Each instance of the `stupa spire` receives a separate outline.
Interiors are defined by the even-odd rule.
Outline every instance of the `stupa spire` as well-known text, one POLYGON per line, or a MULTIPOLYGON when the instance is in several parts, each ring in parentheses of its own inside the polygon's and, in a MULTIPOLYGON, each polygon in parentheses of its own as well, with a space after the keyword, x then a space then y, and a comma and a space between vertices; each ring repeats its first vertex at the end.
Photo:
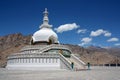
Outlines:
POLYGON ((46 10, 42 13, 44 14, 43 20, 43 24, 39 26, 41 27, 39 28, 51 28, 53 26, 49 25, 49 21, 47 8, 44 9, 46 10))
POLYGON ((44 16, 43 20, 43 24, 46 23, 44 24, 48 24, 49 21, 48 16, 48 12, 46 7, 44 13, 43 11, 44 16))

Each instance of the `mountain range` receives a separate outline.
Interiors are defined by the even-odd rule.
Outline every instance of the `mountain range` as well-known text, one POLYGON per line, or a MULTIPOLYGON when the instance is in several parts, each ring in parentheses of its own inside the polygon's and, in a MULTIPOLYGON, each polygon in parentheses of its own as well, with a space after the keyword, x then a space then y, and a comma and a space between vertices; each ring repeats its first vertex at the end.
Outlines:
MULTIPOLYGON (((64 44, 62 45, 67 45, 75 55, 86 63, 89 62, 92 64, 114 64, 119 63, 120 65, 120 47, 116 47, 104 48, 96 46, 90 46, 85 48, 77 45, 68 44, 64 44)), ((6 64, 7 60, 7 56, 10 54, 14 53, 19 52, 20 49, 26 45, 29 45, 30 41, 32 35, 26 35, 26 36, 20 33, 17 33, 13 34, 9 34, 4 36, 0 36, 0 67, 4 67, 6 64)))

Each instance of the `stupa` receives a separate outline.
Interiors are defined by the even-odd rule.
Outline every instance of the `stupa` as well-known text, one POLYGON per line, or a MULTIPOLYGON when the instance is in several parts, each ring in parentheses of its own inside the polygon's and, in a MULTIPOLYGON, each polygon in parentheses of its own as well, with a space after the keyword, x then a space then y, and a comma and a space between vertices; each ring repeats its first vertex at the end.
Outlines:
POLYGON ((33 34, 32 39, 31 45, 32 44, 39 44, 37 43, 41 44, 45 44, 43 43, 47 44, 45 43, 50 44, 58 44, 59 43, 57 34, 51 29, 52 26, 48 24, 49 20, 48 18, 48 14, 47 7, 44 12, 43 24, 39 26, 41 27, 38 27, 41 29, 37 31, 33 34))
POLYGON ((7 64, 6 68, 9 69, 28 70, 64 70, 62 69, 71 70, 78 70, 85 69, 85 63, 73 54, 71 50, 66 46, 59 43, 57 34, 52 30, 52 26, 49 24, 48 13, 47 9, 45 9, 44 13, 43 22, 39 27, 40 29, 34 33, 31 39, 30 44, 22 48, 18 53, 14 53, 8 56, 7 60, 7 64))

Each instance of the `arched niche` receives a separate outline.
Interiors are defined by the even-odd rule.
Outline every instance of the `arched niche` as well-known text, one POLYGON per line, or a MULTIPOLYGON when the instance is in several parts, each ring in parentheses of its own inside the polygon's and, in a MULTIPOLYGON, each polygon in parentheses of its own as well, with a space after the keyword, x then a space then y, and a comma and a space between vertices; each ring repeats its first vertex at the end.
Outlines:
POLYGON ((54 44, 56 40, 57 39, 53 36, 50 36, 48 42, 49 40, 48 44, 54 44))
POLYGON ((30 44, 33 45, 34 45, 33 39, 31 38, 30 44))

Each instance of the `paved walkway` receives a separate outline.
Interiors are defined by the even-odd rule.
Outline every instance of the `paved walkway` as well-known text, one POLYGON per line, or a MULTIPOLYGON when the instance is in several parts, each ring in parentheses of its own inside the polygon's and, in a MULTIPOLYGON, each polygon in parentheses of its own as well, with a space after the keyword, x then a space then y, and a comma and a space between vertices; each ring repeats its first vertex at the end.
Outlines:
POLYGON ((12 70, 0 69, 0 80, 120 80, 120 67, 94 67, 90 70, 84 71, 70 71, 66 70, 58 71, 60 70, 56 71, 14 71, 12 70))

